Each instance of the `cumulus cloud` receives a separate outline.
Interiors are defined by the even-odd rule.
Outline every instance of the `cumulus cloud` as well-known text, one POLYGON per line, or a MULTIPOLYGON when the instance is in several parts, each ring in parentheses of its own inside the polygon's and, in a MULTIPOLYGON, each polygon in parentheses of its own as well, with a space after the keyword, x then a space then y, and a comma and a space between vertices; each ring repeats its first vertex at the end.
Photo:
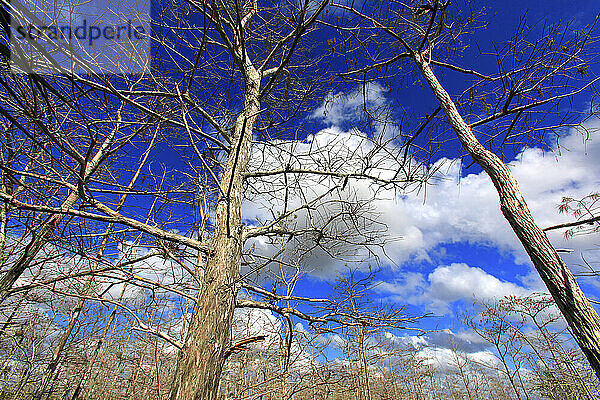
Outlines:
POLYGON ((281 240, 265 237, 259 237, 248 242, 247 249, 256 257, 270 257, 282 247, 286 248, 281 258, 287 265, 299 265, 316 275, 328 277, 346 262, 357 262, 369 258, 368 250, 362 245, 385 240, 383 223, 377 221, 378 210, 370 203, 375 194, 367 182, 359 182, 353 179, 344 183, 343 175, 363 172, 377 176, 389 175, 391 171, 385 171, 385 161, 375 159, 377 151, 370 140, 358 132, 347 132, 334 129, 325 129, 301 142, 293 141, 257 144, 253 151, 251 163, 253 171, 301 170, 322 171, 326 173, 302 173, 276 174, 251 180, 245 193, 247 200, 243 206, 243 213, 247 226, 266 226, 273 223, 288 231, 299 232, 281 240))
POLYGON ((475 296, 483 300, 490 299, 500 298, 507 295, 527 295, 529 292, 525 289, 510 282, 504 282, 477 267, 471 267, 463 263, 457 263, 447 266, 441 266, 437 268, 427 277, 430 284, 428 291, 433 297, 444 301, 451 302, 475 296))
POLYGON ((96 294, 112 300, 119 299, 130 300, 141 299, 149 295, 167 298, 172 295, 171 289, 175 291, 193 293, 197 287, 197 283, 190 272, 196 269, 190 257, 181 257, 177 261, 161 255, 153 255, 157 251, 146 247, 134 245, 130 242, 124 242, 119 244, 119 253, 111 262, 117 265, 121 263, 131 263, 130 267, 111 272, 95 279, 96 285, 96 294), (139 281, 134 285, 129 282, 133 277, 139 281), (141 259, 133 264, 134 259, 141 259))
POLYGON ((458 301, 471 301, 475 299, 486 301, 500 299, 505 296, 526 296, 532 294, 531 290, 511 282, 503 281, 481 269, 477 267, 472 267, 463 263, 454 263, 447 266, 439 266, 425 277, 422 273, 412 272, 400 273, 400 278, 391 282, 379 282, 376 289, 394 301, 416 305, 423 305, 434 312, 444 314, 449 313, 451 304, 458 301))
MULTIPOLYGON (((490 180, 484 172, 475 173, 461 176, 461 165, 457 160, 439 159, 434 166, 438 171, 433 184, 428 187, 425 198, 413 195, 401 198, 394 204, 389 204, 387 211, 390 231, 395 235, 403 236, 403 240, 395 242, 388 251, 401 263, 415 258, 428 259, 432 251, 440 244, 463 242, 486 244, 513 255, 517 263, 528 264, 528 257, 500 212, 498 196, 490 180)), ((531 210, 538 224, 543 227, 571 221, 574 217, 558 213, 558 206, 564 196, 580 198, 597 191, 600 186, 600 138, 592 137, 586 141, 575 131, 559 140, 560 146, 555 145, 552 151, 545 152, 535 148, 525 149, 508 165, 518 181, 531 210)), ((548 235, 557 248, 569 248, 575 250, 571 255, 565 256, 568 263, 576 265, 582 252, 589 258, 599 259, 595 245, 597 235, 579 236, 566 240, 561 231, 551 231, 548 235)))
POLYGON ((257 346, 264 348, 268 348, 279 343, 283 329, 282 323, 271 311, 251 308, 235 309, 233 332, 233 337, 237 340, 258 336, 266 336, 265 340, 258 343, 257 346))
MULTIPOLYGON (((281 260, 290 265, 302 265, 314 275, 331 280, 347 263, 364 267, 375 258, 388 265, 402 268, 388 289, 404 302, 428 305, 439 312, 447 312, 447 305, 459 300, 470 300, 475 295, 486 300, 500 293, 522 295, 545 289, 524 250, 500 211, 498 194, 484 171, 466 174, 459 159, 442 158, 418 171, 423 175, 425 170, 436 171, 425 189, 417 192, 412 185, 401 191, 378 188, 366 180, 350 180, 344 189, 324 194, 333 187, 342 188, 342 179, 316 175, 286 175, 251 183, 243 211, 247 224, 262 225, 274 220, 281 213, 324 196, 318 206, 302 209, 286 222, 295 228, 317 226, 352 203, 365 218, 358 220, 339 218, 324 231, 332 235, 349 234, 362 225, 364 233, 367 229, 382 247, 371 247, 369 251, 357 245, 359 236, 347 236, 348 240, 329 246, 315 246, 316 236, 306 235, 286 238, 276 243, 268 238, 256 238, 247 245, 256 254, 271 256, 284 246, 286 250, 281 260), (510 256, 523 268, 515 272, 523 286, 500 280, 482 269, 461 264, 439 265, 448 262, 441 251, 445 245, 454 243, 489 246, 501 254, 510 256), (416 266, 439 266, 428 275, 415 271, 416 266)), ((398 170, 399 162, 389 155, 397 154, 397 143, 384 139, 380 147, 367 135, 344 127, 359 120, 362 106, 385 108, 389 103, 384 89, 375 83, 350 92, 331 94, 311 116, 328 127, 303 140, 284 142, 255 143, 251 164, 253 170, 272 170, 286 168, 314 168, 346 173, 363 171, 386 178, 398 170)), ((564 196, 582 198, 600 188, 600 140, 592 135, 584 140, 578 132, 572 131, 546 152, 536 147, 523 149, 509 164, 539 225, 544 227, 574 220, 572 216, 558 213, 558 206, 564 196)), ((555 247, 574 249, 572 253, 562 255, 568 265, 575 270, 583 257, 590 262, 600 261, 600 249, 597 245, 597 235, 584 235, 566 239, 561 231, 552 231, 547 234, 555 247)), ((597 120, 588 127, 591 132, 600 124, 597 120)), ((414 162, 410 161, 409 169, 416 171, 414 162)))
POLYGON ((416 352, 416 357, 425 363, 433 366, 438 370, 448 371, 456 369, 458 361, 462 363, 467 360, 491 367, 498 365, 498 359, 489 348, 490 344, 482 339, 472 331, 460 331, 456 333, 448 329, 444 329, 446 330, 430 332, 425 335, 415 336, 408 335, 402 336, 397 336, 389 332, 385 335, 388 340, 400 347, 407 347, 416 352))
MULTIPOLYGON (((288 265, 299 265, 321 277, 330 278, 348 263, 364 265, 374 257, 383 255, 382 246, 393 237, 386 234, 387 212, 396 197, 398 188, 407 189, 415 186, 415 178, 420 180, 426 171, 411 160, 404 162, 401 150, 386 136, 392 130, 379 128, 380 133, 374 136, 355 129, 345 130, 338 126, 329 126, 302 140, 254 142, 249 169, 258 175, 248 179, 242 212, 247 226, 266 226, 275 222, 284 230, 299 232, 278 241, 263 236, 249 241, 246 248, 256 257, 270 257, 285 245, 282 260, 288 265)), ((363 102, 358 92, 332 102, 336 108, 326 103, 315 113, 326 113, 325 122, 339 122, 347 119, 346 114, 363 102)), ((381 88, 371 84, 366 91, 376 105, 386 102, 381 88)))
MULTIPOLYGON (((260 351, 263 355, 255 355, 254 361, 257 363, 256 367, 259 368, 265 361, 265 356, 273 355, 278 362, 287 355, 287 345, 286 336, 288 333, 281 320, 268 310, 248 308, 244 308, 235 310, 233 327, 232 331, 234 342, 245 339, 258 336, 265 336, 264 340, 258 341, 251 344, 247 347, 256 351, 260 351)), ((311 335, 301 323, 297 323, 294 327, 289 348, 289 369, 299 371, 310 369, 317 362, 315 358, 317 355, 312 353, 307 347, 306 338, 311 335)))
MULTIPOLYGON (((430 260, 431 254, 437 246, 446 243, 466 242, 489 245, 513 255, 517 263, 529 264, 529 259, 500 211, 498 196, 489 178, 483 171, 465 175, 459 159, 442 158, 429 166, 432 171, 437 171, 424 191, 403 193, 382 199, 375 203, 381 218, 387 224, 389 236, 403 238, 386 246, 386 251, 396 263, 401 264, 414 260, 430 260)), ((547 151, 536 148, 525 148, 508 165, 518 181, 537 223, 543 227, 572 221, 572 216, 558 213, 558 206, 564 196, 581 198, 600 189, 600 138, 593 135, 583 137, 577 130, 572 130, 547 151)), ((385 105, 385 92, 377 84, 370 84, 364 92, 359 89, 344 95, 340 93, 330 96, 330 100, 314 112, 314 116, 333 126, 356 119, 357 109, 364 101, 380 107, 385 105)), ((548 236, 556 247, 574 249, 573 253, 564 256, 567 263, 573 265, 581 262, 582 253, 587 259, 600 259, 600 250, 596 245, 597 239, 594 235, 576 236, 567 241, 561 231, 550 231, 548 236)), ((586 125, 587 131, 594 132, 600 125, 598 120, 586 125)))
POLYGON ((462 364, 468 361, 491 368, 501 365, 498 359, 491 351, 487 350, 471 353, 456 353, 453 349, 440 347, 429 347, 421 350, 418 356, 426 362, 434 366, 437 370, 448 371, 452 371, 458 369, 458 363, 462 364))
POLYGON ((461 330, 456 333, 449 329, 443 329, 445 330, 431 332, 427 334, 426 339, 427 345, 436 347, 453 348, 468 353, 478 353, 486 350, 491 345, 483 339, 472 330, 461 330))

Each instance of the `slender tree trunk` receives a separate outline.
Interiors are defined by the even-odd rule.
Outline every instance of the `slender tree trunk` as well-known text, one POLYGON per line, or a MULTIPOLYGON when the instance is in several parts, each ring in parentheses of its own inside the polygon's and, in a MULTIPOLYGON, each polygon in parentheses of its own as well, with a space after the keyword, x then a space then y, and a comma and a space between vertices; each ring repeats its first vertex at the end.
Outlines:
MULTIPOLYGON (((88 363, 84 372, 79 377, 75 386, 71 400, 77 400, 81 394, 84 388, 88 378, 91 374, 94 365, 97 359, 105 339, 116 316, 118 307, 114 305, 107 322, 97 342, 92 355, 88 363)), ((118 301, 121 301, 125 293, 127 287, 127 283, 125 283, 119 296, 118 301)))
POLYGON ((13 309, 13 310, 7 319, 4 323, 0 328, 0 340, 1 340, 14 318, 19 311, 21 311, 20 307, 24 300, 24 297, 21 297, 13 309))
POLYGON ((146 351, 149 345, 148 340, 149 333, 146 333, 142 339, 143 346, 140 347, 137 361, 134 367, 131 372, 128 380, 126 389, 125 394, 125 398, 130 398, 134 396, 134 393, 138 395, 138 397, 140 393, 138 391, 145 387, 144 382, 146 378, 144 375, 142 378, 142 385, 138 385, 139 381, 138 380, 146 355, 146 351))
MULTIPOLYGON (((60 338, 58 343, 54 349, 52 357, 45 370, 40 385, 39 385, 33 398, 37 400, 42 398, 44 394, 48 389, 50 387, 64 349, 71 334, 77 322, 82 310, 85 305, 86 301, 84 298, 80 298, 78 301, 76 306, 72 313, 68 324, 60 338)), ((86 283, 84 291, 87 293, 93 282, 93 277, 90 277, 86 283)))
POLYGON ((570 271, 549 241, 546 235, 534 220, 521 193, 519 186, 508 167, 493 153, 485 148, 477 139, 462 117, 449 95, 436 78, 430 66, 421 54, 416 53, 414 56, 416 63, 425 79, 435 95, 463 146, 469 154, 486 172, 491 179, 499 195, 501 211, 525 249, 572 331, 574 336, 596 374, 600 379, 600 318, 584 294, 570 271))
POLYGON ((171 396, 171 400, 214 400, 218 398, 219 382, 227 351, 230 347, 231 331, 236 298, 239 288, 238 281, 242 250, 242 232, 243 228, 241 216, 242 188, 242 173, 246 171, 249 159, 253 127, 260 107, 258 97, 260 79, 257 72, 251 66, 245 70, 246 82, 246 94, 244 110, 236 120, 232 149, 228 156, 220 185, 221 189, 216 210, 215 229, 209 245, 209 252, 205 269, 203 286, 193 314, 184 346, 180 355, 171 396))
POLYGON ((505 355, 502 351, 498 342, 494 343, 497 352, 500 357, 501 362, 504 369, 503 371, 508 379, 512 389, 516 396, 517 400, 522 400, 520 392, 515 382, 514 378, 514 374, 511 374, 511 370, 507 363, 505 355))
POLYGON ((365 344, 365 336, 363 327, 359 325, 359 342, 360 340, 359 354, 361 361, 363 379, 364 381, 361 386, 362 396, 365 400, 371 400, 371 389, 369 377, 368 362, 367 363, 365 344))
MULTIPOLYGON (((67 342, 71 334, 86 303, 86 299, 82 297, 78 301, 76 306, 71 315, 70 320, 53 352, 51 360, 47 366, 43 376, 42 381, 36 393, 35 399, 41 399, 51 383, 55 372, 67 342)), ((145 166, 156 136, 156 133, 152 138, 148 150, 143 153, 138 167, 127 188, 128 191, 133 188, 140 174, 143 167, 145 166)), ((112 223, 108 225, 97 253, 97 259, 102 259, 105 250, 108 244, 110 236, 114 227, 112 223)), ((84 294, 88 294, 95 281, 95 275, 90 275, 85 284, 83 290, 84 294)), ((129 194, 125 193, 121 197, 115 209, 117 212, 121 210, 129 194)), ((125 285, 121 294, 120 299, 124 295, 125 285)))

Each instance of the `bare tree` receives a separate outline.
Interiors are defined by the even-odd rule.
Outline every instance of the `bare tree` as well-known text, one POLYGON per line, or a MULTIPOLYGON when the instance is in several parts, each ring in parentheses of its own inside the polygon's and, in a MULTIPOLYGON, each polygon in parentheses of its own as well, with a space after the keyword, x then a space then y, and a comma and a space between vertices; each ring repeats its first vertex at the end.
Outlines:
MULTIPOLYGON (((598 370, 597 317, 567 269, 532 218, 509 170, 495 152, 542 131, 525 118, 539 107, 548 107, 588 86, 573 78, 586 66, 581 58, 590 33, 557 41, 559 29, 552 29, 533 50, 517 39, 506 52, 526 61, 506 69, 510 60, 500 60, 501 70, 492 76, 459 67, 437 52, 467 30, 471 21, 457 19, 450 29, 450 3, 434 2, 425 6, 396 5, 368 15, 343 5, 330 9, 327 0, 276 3, 234 0, 163 2, 154 22, 156 53, 149 75, 117 77, 76 75, 38 76, 7 75, 0 80, 2 128, 0 238, 2 269, 0 300, 15 299, 17 307, 25 296, 43 294, 48 305, 59 299, 75 301, 75 313, 56 308, 54 316, 68 320, 44 365, 16 339, 15 345, 37 368, 25 367, 18 385, 39 376, 38 397, 53 391, 51 383, 60 381, 60 361, 78 324, 98 306, 111 309, 98 318, 97 331, 71 397, 96 397, 110 386, 133 397, 141 386, 145 397, 170 395, 172 400, 217 399, 224 366, 265 340, 259 335, 231 338, 236 308, 261 309, 279 315, 282 329, 279 353, 268 353, 287 371, 292 355, 293 322, 301 318, 322 333, 343 328, 355 340, 360 369, 359 388, 362 398, 371 398, 380 381, 370 374, 369 336, 376 330, 412 320, 399 313, 363 313, 354 290, 347 300, 306 298, 295 291, 301 275, 350 263, 365 263, 385 256, 385 223, 379 219, 376 200, 405 192, 428 177, 417 161, 419 136, 433 125, 441 126, 441 110, 470 156, 490 174, 500 194, 502 208, 565 315, 593 367, 598 370), (439 99, 439 107, 424 117, 409 135, 389 120, 386 109, 372 100, 374 85, 362 79, 398 63, 412 63, 439 99), (373 46, 392 46, 374 58, 346 57, 353 70, 342 75, 360 83, 356 91, 361 117, 353 129, 320 131, 312 116, 315 108, 332 101, 330 82, 336 80, 328 55, 337 52, 340 42, 322 40, 337 24, 348 50, 371 45, 372 33, 385 33, 398 47, 383 40, 373 46), (435 76, 431 66, 472 76, 476 81, 455 104, 435 76), (167 378, 159 376, 159 352, 179 352, 176 369, 167 378), (357 26, 339 24, 339 9, 361 21, 357 26), (481 117, 468 123, 462 117, 467 111, 481 117), (130 295, 134 287, 143 290, 140 297, 130 295), (113 323, 123 331, 110 331, 113 323)), ((290 395, 334 388, 341 397, 351 376, 329 365, 312 374, 279 377, 268 390, 278 387, 290 395)), ((421 394, 428 383, 415 377, 411 381, 421 394)))
MULTIPOLYGON (((3 142, 2 245, 5 250, 0 300, 33 290, 49 291, 54 296, 77 299, 78 304, 45 370, 38 397, 51 385, 61 354, 83 308, 92 301, 120 309, 132 323, 133 331, 166 341, 181 350, 171 392, 171 399, 217 399, 222 368, 236 345, 230 341, 235 307, 263 308, 280 314, 289 322, 293 316, 317 324, 358 323, 339 309, 317 309, 309 315, 294 308, 299 303, 318 303, 294 294, 294 284, 282 292, 261 287, 276 264, 287 270, 316 268, 320 260, 315 255, 349 262, 364 261, 383 255, 381 234, 386 229, 368 200, 425 179, 423 171, 394 145, 393 133, 348 131, 349 144, 332 132, 324 142, 309 125, 310 113, 328 91, 321 81, 329 78, 323 45, 314 35, 317 19, 327 7, 327 1, 274 4, 234 0, 163 5, 155 22, 157 53, 149 75, 124 77, 90 76, 67 73, 55 76, 15 75, 2 80, 2 119, 9 133, 3 142), (133 307, 111 293, 125 283, 151 291, 153 298, 179 297, 196 304, 192 313, 181 315, 187 329, 183 341, 154 326, 156 318, 143 307, 133 307), (67 272, 48 263, 46 275, 33 279, 31 272, 44 256, 50 261, 68 255, 82 262, 67 272), (166 274, 162 269, 142 266, 154 256, 173 268, 167 284, 161 280, 166 274), (245 221, 243 204, 259 205, 266 201, 274 203, 245 221), (137 258, 126 256, 121 247, 127 243, 151 253, 137 258), (75 281, 85 289, 77 292, 68 288, 75 281), (237 297, 243 286, 248 297, 237 297), (9 241, 19 253, 6 248, 9 241)), ((140 355, 134 370, 141 371, 145 357, 140 355)), ((84 379, 77 384, 75 398, 79 395, 84 379)))
MULTIPOLYGON (((523 246, 568 323, 576 339, 596 373, 600 376, 600 319, 569 270, 532 216, 518 184, 507 165, 502 160, 504 146, 531 142, 544 144, 539 136, 556 129, 555 120, 540 125, 539 120, 531 118, 590 88, 599 78, 587 78, 587 45, 593 41, 595 23, 583 31, 574 32, 569 26, 552 26, 542 32, 538 38, 529 38, 533 34, 523 20, 512 39, 503 45, 498 45, 495 55, 499 70, 494 74, 480 73, 475 68, 456 65, 452 57, 457 39, 466 34, 471 34, 477 26, 478 15, 475 11, 464 17, 454 12, 450 2, 430 1, 424 7, 416 3, 400 3, 373 10, 358 10, 341 4, 337 7, 362 20, 370 32, 377 32, 378 41, 375 46, 382 47, 380 36, 385 35, 393 43, 400 43, 402 48, 385 57, 385 51, 379 59, 357 60, 361 65, 349 72, 350 76, 368 73, 377 74, 382 66, 412 64, 438 101, 439 107, 432 116, 443 110, 447 122, 458 138, 463 149, 490 177, 499 195, 501 211, 523 246), (475 80, 460 96, 451 97, 438 77, 445 73, 457 73, 475 80)), ((559 126, 568 126, 577 122, 577 113, 558 116, 559 126)), ((339 29, 352 32, 348 24, 339 29)), ((434 119, 427 117, 425 124, 434 119)))

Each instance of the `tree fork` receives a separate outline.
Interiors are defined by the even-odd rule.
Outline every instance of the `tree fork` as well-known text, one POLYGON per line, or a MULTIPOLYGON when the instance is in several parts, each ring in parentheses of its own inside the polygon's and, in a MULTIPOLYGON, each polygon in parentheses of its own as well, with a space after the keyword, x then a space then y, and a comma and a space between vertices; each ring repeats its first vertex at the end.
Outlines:
POLYGON ((596 374, 600 379, 600 317, 582 291, 573 275, 556 251, 541 228, 536 224, 530 212, 516 180, 507 166, 498 156, 484 147, 478 140, 460 114, 450 96, 437 79, 433 71, 423 55, 416 52, 412 55, 418 67, 445 113, 450 124, 467 153, 481 166, 491 179, 498 193, 500 199, 501 211, 522 244, 568 324, 575 338, 596 374))

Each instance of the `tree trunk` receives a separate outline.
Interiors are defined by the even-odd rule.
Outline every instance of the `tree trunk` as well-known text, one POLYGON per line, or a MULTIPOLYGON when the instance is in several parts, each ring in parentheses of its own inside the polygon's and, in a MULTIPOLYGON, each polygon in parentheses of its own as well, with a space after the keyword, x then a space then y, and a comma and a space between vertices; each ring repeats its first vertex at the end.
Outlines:
POLYGON ((202 288, 194 311, 184 346, 180 355, 171 394, 171 400, 214 400, 218 398, 219 383, 226 352, 230 349, 231 331, 236 297, 239 290, 239 274, 242 250, 242 224, 241 213, 243 174, 246 170, 249 159, 253 127, 260 107, 258 97, 260 79, 257 72, 250 66, 246 70, 246 94, 244 111, 237 118, 231 147, 220 184, 221 189, 217 205, 214 233, 210 241, 202 288))
MULTIPOLYGON (((85 299, 79 299, 77 304, 71 315, 70 320, 68 324, 52 354, 52 358, 46 367, 43 374, 42 380, 37 389, 33 399, 37 400, 41 399, 51 386, 53 379, 64 349, 71 334, 78 320, 80 314, 85 304, 85 299)), ((48 393, 49 398, 52 393, 48 393)))
MULTIPOLYGON (((78 400, 92 371, 105 339, 116 316, 118 308, 114 304, 112 310, 100 336, 97 342, 91 357, 88 362, 84 371, 80 375, 76 381, 75 388, 72 395, 71 400, 78 400)), ((127 283, 125 283, 117 301, 120 302, 124 295, 127 287, 127 283)))
POLYGON ((546 235, 534 220, 521 193, 519 186, 508 167, 495 154, 488 150, 481 144, 463 119, 449 95, 438 81, 431 68, 422 55, 418 53, 414 55, 415 61, 425 79, 435 95, 463 146, 469 154, 485 171, 491 179, 499 195, 501 211, 522 244, 557 305, 565 318, 575 338, 596 374, 600 379, 600 320, 597 313, 583 293, 572 274, 549 241, 546 235))
MULTIPOLYGON (((74 329, 80 315, 86 303, 86 299, 82 296, 78 301, 76 306, 72 313, 70 320, 57 345, 53 352, 51 360, 47 366, 40 385, 37 390, 36 399, 41 399, 44 393, 50 385, 66 344, 74 329)), ((127 188, 129 190, 133 188, 142 170, 146 163, 156 136, 155 134, 151 140, 147 151, 142 156, 140 163, 127 188)), ((96 259, 102 259, 106 248, 109 242, 109 239, 114 227, 114 223, 110 223, 107 228, 97 253, 96 259)), ((84 294, 88 295, 95 282, 95 275, 90 275, 85 284, 83 290, 84 294)), ((126 193, 121 196, 117 205, 115 211, 119 212, 122 208, 127 198, 128 194, 126 193)), ((123 297, 127 284, 125 284, 121 293, 119 300, 123 297)), ((114 311, 110 316, 108 325, 110 325, 114 316, 114 311)), ((79 388, 83 379, 80 379, 77 387, 79 388)), ((102 338, 98 343, 102 344, 102 338)), ((97 262, 93 264, 97 267, 97 262)))

